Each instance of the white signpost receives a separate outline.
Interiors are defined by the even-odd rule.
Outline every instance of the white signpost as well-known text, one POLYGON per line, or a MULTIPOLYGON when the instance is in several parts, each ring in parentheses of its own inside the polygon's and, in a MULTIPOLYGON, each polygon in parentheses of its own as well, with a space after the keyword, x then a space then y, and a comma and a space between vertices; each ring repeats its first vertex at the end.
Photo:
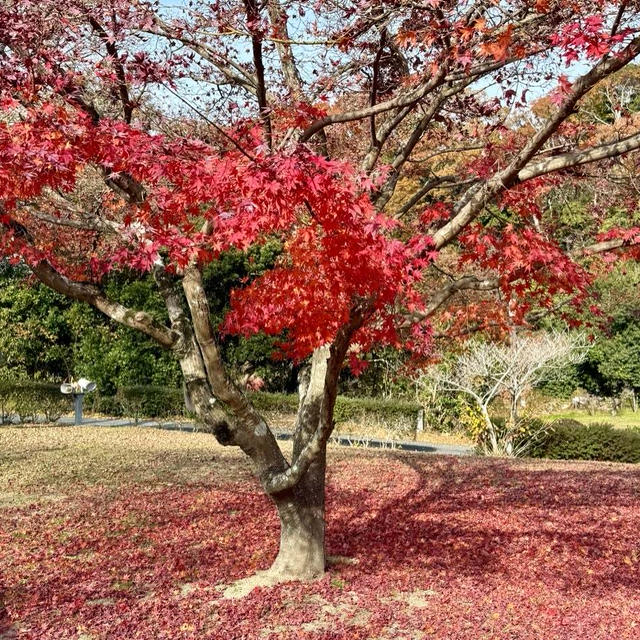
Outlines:
POLYGON ((85 393, 91 392, 96 389, 96 383, 85 378, 81 378, 76 381, 66 382, 61 384, 60 389, 63 394, 72 395, 74 403, 75 416, 74 423, 76 425, 82 424, 82 417, 83 401, 85 393))

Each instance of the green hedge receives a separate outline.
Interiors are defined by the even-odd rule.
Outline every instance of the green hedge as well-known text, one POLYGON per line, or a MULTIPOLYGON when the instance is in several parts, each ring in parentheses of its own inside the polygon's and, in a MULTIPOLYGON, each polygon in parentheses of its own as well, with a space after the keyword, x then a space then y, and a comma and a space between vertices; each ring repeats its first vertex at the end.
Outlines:
MULTIPOLYGON (((85 397, 85 411, 113 416, 128 416, 136 419, 172 417, 186 414, 182 388, 158 386, 138 385, 137 386, 119 387, 115 396, 103 396, 99 390, 85 397)), ((64 413, 72 411, 71 397, 62 395, 58 385, 28 382, 0 383, 0 410, 4 414, 18 414, 23 422, 34 420, 37 415, 46 415, 48 421, 55 421, 64 413)), ((369 398, 338 396, 334 414, 336 423, 355 422, 366 422, 410 433, 414 432, 420 405, 404 401, 388 401, 369 398)), ((294 394, 285 394, 261 392, 250 392, 249 398, 259 412, 296 413, 298 405, 298 396, 294 394)))
POLYGON ((102 395, 99 390, 85 397, 84 407, 85 413, 91 413, 100 414, 111 417, 120 417, 124 415, 123 407, 116 396, 108 395, 102 395))
POLYGON ((121 407, 124 415, 135 418, 136 422, 140 417, 168 417, 182 415, 185 411, 184 399, 182 389, 170 387, 141 385, 126 387, 119 387, 115 399, 121 407))
MULTIPOLYGON (((422 409, 419 404, 403 401, 391 401, 372 398, 338 396, 334 412, 334 419, 337 424, 351 422, 382 428, 392 433, 394 437, 414 437, 417 423, 418 412, 422 409)), ((250 399, 259 412, 296 413, 298 405, 298 396, 294 394, 286 394, 259 392, 249 393, 250 399)))
MULTIPOLYGON (((391 401, 369 398, 338 396, 334 412, 334 418, 336 422, 359 421, 374 416, 382 420, 406 420, 414 424, 421 406, 417 404, 404 401, 391 401)), ((284 394, 260 392, 254 392, 248 394, 253 404, 260 411, 277 411, 289 413, 297 411, 299 397, 295 394, 284 394)))
POLYGON ((59 384, 28 381, 12 381, 0 380, 0 422, 4 423, 16 415, 21 423, 44 422, 55 422, 64 414, 73 410, 71 397, 61 394, 59 384))
POLYGON ((334 414, 336 422, 351 422, 365 421, 369 419, 376 419, 382 422, 406 422, 411 429, 415 429, 418 413, 421 409, 420 405, 404 401, 391 401, 372 398, 355 398, 340 396, 337 400, 334 414))
MULTIPOLYGON (((103 397, 96 397, 94 410, 104 413, 128 415, 137 419, 143 417, 164 417, 184 414, 185 410, 182 390, 169 387, 141 386, 119 388, 115 398, 103 397)), ((420 405, 402 401, 388 401, 366 398, 354 398, 338 396, 334 414, 337 423, 351 421, 356 422, 371 421, 384 424, 403 425, 408 430, 414 430, 420 405)), ((261 392, 249 392, 248 397, 259 412, 296 413, 298 405, 298 396, 294 394, 285 394, 261 392)))
POLYGON ((532 456, 553 459, 568 459, 610 461, 617 462, 636 463, 640 462, 640 431, 632 429, 616 429, 609 423, 597 423, 584 425, 573 420, 555 422, 546 435, 534 448, 531 453, 532 456))
POLYGON ((295 394, 273 393, 267 392, 250 392, 247 394, 257 411, 262 412, 271 411, 285 413, 296 413, 298 405, 298 396, 295 394))

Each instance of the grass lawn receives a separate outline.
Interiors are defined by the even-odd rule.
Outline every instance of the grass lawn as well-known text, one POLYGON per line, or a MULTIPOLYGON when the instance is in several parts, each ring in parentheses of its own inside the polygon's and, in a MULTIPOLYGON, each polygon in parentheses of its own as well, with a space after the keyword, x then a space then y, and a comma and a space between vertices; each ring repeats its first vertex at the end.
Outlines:
POLYGON ((222 449, 207 435, 131 428, 0 428, 0 637, 40 640, 155 639, 319 639, 576 640, 637 640, 640 636, 640 468, 627 465, 458 458, 330 448, 329 461, 327 545, 330 554, 342 558, 321 581, 256 590, 242 600, 224 600, 220 587, 269 565, 276 551, 278 523, 269 500, 259 494, 244 459, 234 450, 222 449))
POLYGON ((593 415, 589 415, 585 410, 570 410, 555 412, 552 414, 541 416, 545 419, 573 419, 585 424, 600 423, 604 422, 609 423, 618 428, 631 427, 640 427, 640 410, 634 413, 630 409, 626 409, 614 416, 609 412, 598 411, 593 415))

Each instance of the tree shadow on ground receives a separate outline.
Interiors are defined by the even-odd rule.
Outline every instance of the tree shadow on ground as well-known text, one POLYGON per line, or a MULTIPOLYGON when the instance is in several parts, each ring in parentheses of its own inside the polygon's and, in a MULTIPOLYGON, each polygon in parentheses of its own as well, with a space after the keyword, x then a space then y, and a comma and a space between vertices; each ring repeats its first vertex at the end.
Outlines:
POLYGON ((337 482, 330 491, 329 530, 328 541, 330 553, 358 558, 361 571, 399 571, 405 568, 453 571, 456 575, 491 580, 534 578, 559 588, 589 590, 640 586, 637 527, 640 516, 640 471, 630 468, 623 471, 605 467, 586 469, 530 468, 522 464, 492 460, 475 461, 471 464, 442 460, 395 455, 389 457, 397 468, 397 483, 406 482, 406 491, 389 499, 374 487, 351 487, 337 482), (597 582, 588 578, 591 567, 597 567, 597 582), (340 505, 351 505, 351 510, 340 509, 340 505))
POLYGON ((5 591, 4 582, 0 574, 0 640, 14 640, 18 638, 17 631, 10 618, 5 603, 5 591))

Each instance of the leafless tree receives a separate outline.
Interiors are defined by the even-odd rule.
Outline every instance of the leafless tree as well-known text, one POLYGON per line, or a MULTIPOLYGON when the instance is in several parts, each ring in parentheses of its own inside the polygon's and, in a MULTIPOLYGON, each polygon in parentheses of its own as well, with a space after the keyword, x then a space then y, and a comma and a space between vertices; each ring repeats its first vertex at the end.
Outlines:
POLYGON ((443 389, 464 393, 472 399, 485 421, 488 452, 494 454, 516 455, 514 440, 521 423, 518 413, 518 407, 526 391, 540 383, 551 370, 578 363, 584 359, 588 348, 583 336, 564 332, 512 335, 509 344, 474 342, 456 361, 450 371, 439 374, 443 389), (509 396, 509 417, 503 429, 498 429, 489 414, 489 405, 501 392, 509 396))

